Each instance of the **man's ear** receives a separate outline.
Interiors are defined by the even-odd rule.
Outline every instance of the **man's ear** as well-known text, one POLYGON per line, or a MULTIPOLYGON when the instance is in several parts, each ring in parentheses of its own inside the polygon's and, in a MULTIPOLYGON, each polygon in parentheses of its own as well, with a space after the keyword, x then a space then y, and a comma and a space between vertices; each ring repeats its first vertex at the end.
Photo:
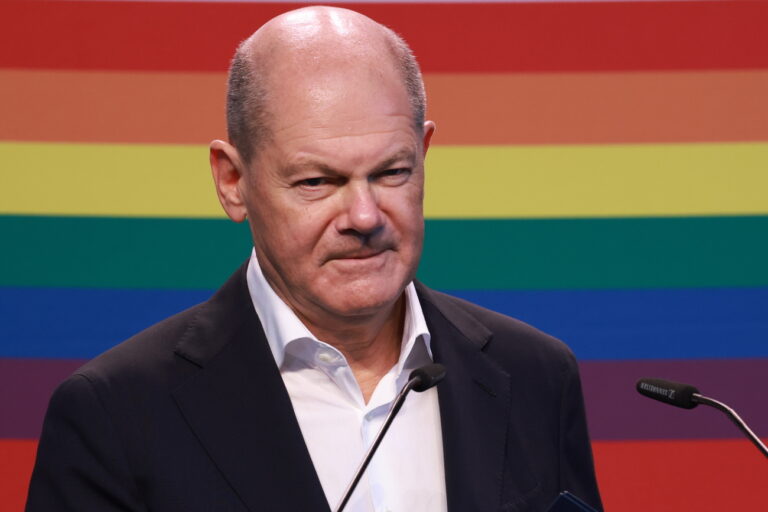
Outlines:
POLYGON ((241 192, 246 187, 241 187, 241 181, 246 179, 245 173, 246 169, 236 149, 230 144, 221 140, 215 140, 210 143, 210 165, 219 201, 229 218, 238 223, 245 220, 247 212, 241 192))
POLYGON ((431 121, 424 121, 424 127, 423 134, 424 132, 423 141, 423 153, 425 156, 429 147, 432 136, 436 128, 435 122, 431 121))

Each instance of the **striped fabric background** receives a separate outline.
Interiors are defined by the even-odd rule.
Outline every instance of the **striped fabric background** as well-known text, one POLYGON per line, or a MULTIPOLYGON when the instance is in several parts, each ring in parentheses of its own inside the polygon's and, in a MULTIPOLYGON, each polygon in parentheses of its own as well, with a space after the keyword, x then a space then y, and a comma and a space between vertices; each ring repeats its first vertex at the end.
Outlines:
MULTIPOLYGON (((427 238, 419 277, 429 285, 528 321, 567 341, 580 359, 598 473, 608 511, 763 510, 768 464, 727 419, 712 410, 681 411, 645 400, 633 391, 637 377, 654 376, 694 383, 705 393, 732 404, 760 435, 768 435, 768 62, 768 2, 685 2, 501 3, 367 3, 350 5, 397 30, 411 43, 423 67, 429 95, 429 115, 439 126, 427 162, 427 238)), ((226 66, 236 44, 262 22, 294 5, 261 3, 2 1, 0 9, 0 510, 21 511, 47 399, 55 385, 84 361, 158 320, 204 299, 248 256, 248 230, 223 219, 209 178, 206 143, 225 136, 223 106, 226 66)))

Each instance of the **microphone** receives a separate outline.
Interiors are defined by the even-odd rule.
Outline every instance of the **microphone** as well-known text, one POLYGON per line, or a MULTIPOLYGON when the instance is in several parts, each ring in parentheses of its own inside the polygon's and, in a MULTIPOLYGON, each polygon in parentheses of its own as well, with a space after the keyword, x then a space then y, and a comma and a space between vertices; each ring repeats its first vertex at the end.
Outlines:
POLYGON ((768 457, 768 449, 757 436, 734 410, 720 401, 701 395, 698 389, 694 386, 661 379, 647 378, 641 378, 637 383, 636 388, 639 393, 650 398, 675 406, 687 409, 695 408, 700 404, 712 407, 726 414, 729 418, 759 450, 764 456, 768 457))
POLYGON ((689 409, 696 407, 699 404, 693 400, 693 394, 699 394, 699 390, 693 386, 660 379, 648 378, 642 378, 637 383, 637 391, 641 394, 648 397, 674 406, 689 409))
POLYGON ((445 376, 446 372, 444 365, 432 363, 413 370, 409 376, 409 380, 403 387, 394 401, 381 428, 374 439, 337 507, 335 512, 341 512, 345 507, 351 496, 393 420, 401 408, 409 391, 423 392, 439 384, 445 376))
POLYGON ((438 363, 432 363, 413 370, 409 376, 409 383, 413 380, 417 381, 411 386, 412 391, 422 392, 427 390, 436 385, 445 377, 446 371, 444 366, 438 363))

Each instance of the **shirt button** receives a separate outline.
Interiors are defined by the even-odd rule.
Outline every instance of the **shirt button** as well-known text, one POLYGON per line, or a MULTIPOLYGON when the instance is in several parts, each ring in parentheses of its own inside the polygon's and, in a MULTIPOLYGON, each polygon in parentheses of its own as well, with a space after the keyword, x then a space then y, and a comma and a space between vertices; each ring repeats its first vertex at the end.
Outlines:
POLYGON ((323 350, 318 353, 317 358, 320 362, 328 364, 335 363, 339 361, 339 356, 331 351, 327 350, 323 350))

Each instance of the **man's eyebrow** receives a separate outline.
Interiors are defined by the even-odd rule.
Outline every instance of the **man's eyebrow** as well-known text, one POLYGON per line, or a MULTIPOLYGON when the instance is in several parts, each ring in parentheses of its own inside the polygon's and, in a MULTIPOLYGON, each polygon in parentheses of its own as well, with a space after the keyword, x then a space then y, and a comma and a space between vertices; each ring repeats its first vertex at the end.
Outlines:
POLYGON ((287 164, 284 168, 287 174, 296 174, 305 171, 318 171, 324 174, 335 174, 339 172, 332 167, 320 161, 314 160, 303 160, 295 163, 287 164))
MULTIPOLYGON (((340 174, 339 170, 322 161, 313 159, 303 159, 294 163, 287 164, 284 168, 287 174, 296 174, 303 171, 313 171, 320 172, 324 174, 340 174)), ((415 165, 416 159, 416 153, 411 149, 402 149, 391 156, 380 162, 372 167, 373 171, 385 170, 397 163, 403 160, 407 161, 409 165, 415 165)))
POLYGON ((376 170, 384 170, 390 167, 398 162, 403 160, 407 160, 410 165, 415 165, 416 161, 416 156, 415 152, 411 149, 402 149, 393 155, 377 165, 375 167, 376 170))

